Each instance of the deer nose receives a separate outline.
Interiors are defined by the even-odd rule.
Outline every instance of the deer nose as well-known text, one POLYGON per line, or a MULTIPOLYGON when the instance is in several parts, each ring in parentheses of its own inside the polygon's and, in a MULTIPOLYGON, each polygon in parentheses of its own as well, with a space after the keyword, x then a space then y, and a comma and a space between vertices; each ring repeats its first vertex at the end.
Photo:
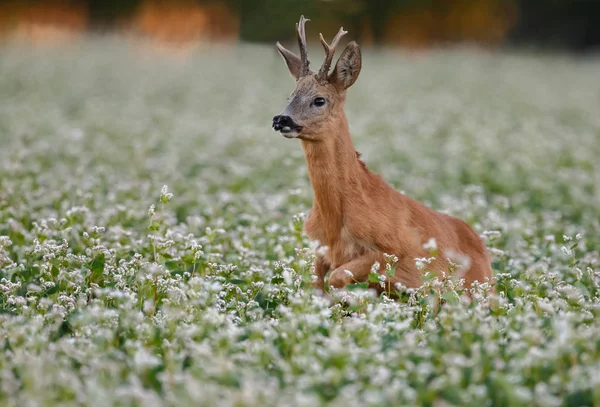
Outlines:
POLYGON ((278 115, 273 118, 273 128, 277 131, 282 131, 280 130, 288 131, 292 128, 293 124, 293 120, 289 116, 283 115, 278 115))

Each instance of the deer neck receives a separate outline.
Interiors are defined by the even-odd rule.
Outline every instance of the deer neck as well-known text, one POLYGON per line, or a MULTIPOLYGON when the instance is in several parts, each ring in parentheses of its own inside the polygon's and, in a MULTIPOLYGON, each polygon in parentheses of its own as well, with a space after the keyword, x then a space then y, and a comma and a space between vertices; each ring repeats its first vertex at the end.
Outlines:
POLYGON ((323 227, 327 230, 326 234, 336 235, 343 225, 345 201, 347 197, 356 192, 364 178, 365 171, 352 142, 346 118, 342 116, 339 121, 326 132, 330 134, 323 134, 320 141, 302 141, 308 168, 308 172, 314 193, 313 210, 317 212, 320 219, 323 223, 323 227))

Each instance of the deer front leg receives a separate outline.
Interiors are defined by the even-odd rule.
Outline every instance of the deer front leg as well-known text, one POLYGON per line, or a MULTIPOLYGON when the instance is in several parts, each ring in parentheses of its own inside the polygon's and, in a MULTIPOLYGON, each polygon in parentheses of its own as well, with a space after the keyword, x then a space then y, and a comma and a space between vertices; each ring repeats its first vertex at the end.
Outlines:
POLYGON ((367 282, 372 265, 376 262, 380 262, 380 270, 384 263, 383 254, 380 252, 371 252, 356 258, 335 269, 331 274, 329 280, 329 286, 336 288, 342 288, 349 284, 367 282))
POLYGON ((314 287, 324 292, 324 280, 325 276, 329 271, 331 267, 330 263, 329 263, 325 257, 321 255, 317 255, 317 256, 314 262, 314 273, 316 277, 316 281, 314 283, 314 287))

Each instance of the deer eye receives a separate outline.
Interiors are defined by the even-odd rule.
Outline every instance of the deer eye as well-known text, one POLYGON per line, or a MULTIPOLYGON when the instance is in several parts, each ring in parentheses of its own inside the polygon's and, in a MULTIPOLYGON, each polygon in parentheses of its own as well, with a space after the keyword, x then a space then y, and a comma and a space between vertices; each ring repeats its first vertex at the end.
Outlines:
POLYGON ((326 102, 326 100, 322 97, 316 97, 313 102, 315 106, 320 107, 324 106, 326 102))

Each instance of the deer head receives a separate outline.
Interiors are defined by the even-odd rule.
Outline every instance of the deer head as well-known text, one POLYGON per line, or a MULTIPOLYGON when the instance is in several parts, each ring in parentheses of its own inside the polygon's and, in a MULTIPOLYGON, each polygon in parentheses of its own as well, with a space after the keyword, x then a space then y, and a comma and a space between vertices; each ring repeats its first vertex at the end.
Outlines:
POLYGON ((312 72, 309 67, 305 34, 305 24, 308 20, 301 16, 300 22, 296 24, 297 38, 300 51, 300 56, 286 49, 278 41, 277 48, 284 60, 292 77, 296 80, 296 88, 290 97, 288 106, 278 115, 273 118, 273 128, 287 138, 297 138, 308 141, 318 141, 335 133, 336 121, 345 117, 343 113, 346 91, 357 79, 361 69, 361 54, 358 45, 353 41, 348 44, 339 58, 331 74, 330 68, 339 40, 347 33, 342 27, 329 45, 320 33, 320 40, 326 55, 325 60, 317 73, 312 72))

